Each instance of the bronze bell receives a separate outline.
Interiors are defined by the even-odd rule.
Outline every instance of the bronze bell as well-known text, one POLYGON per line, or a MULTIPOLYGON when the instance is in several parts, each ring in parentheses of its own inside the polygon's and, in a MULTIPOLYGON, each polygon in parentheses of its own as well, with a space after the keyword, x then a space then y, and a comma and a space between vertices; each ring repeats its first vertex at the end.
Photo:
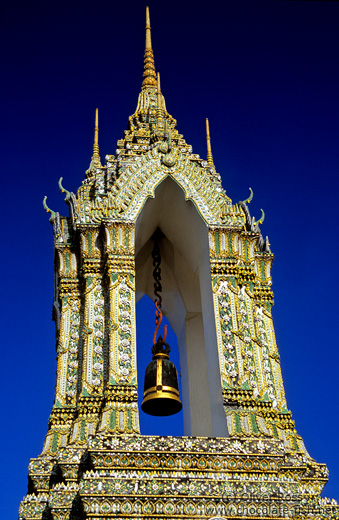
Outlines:
POLYGON ((145 374, 143 401, 140 408, 147 414, 155 416, 169 416, 178 413, 182 408, 182 404, 180 400, 177 370, 175 366, 169 359, 170 347, 160 336, 152 348, 153 359, 147 366, 145 374))

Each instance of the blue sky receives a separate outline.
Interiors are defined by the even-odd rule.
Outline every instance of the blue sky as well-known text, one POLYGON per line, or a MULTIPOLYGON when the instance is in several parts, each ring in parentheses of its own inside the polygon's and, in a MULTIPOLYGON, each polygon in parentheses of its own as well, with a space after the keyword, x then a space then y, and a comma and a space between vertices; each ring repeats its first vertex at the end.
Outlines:
MULTIPOLYGON (((318 462, 326 462, 331 472, 325 495, 339 500, 338 407, 338 231, 339 98, 338 94, 339 2, 322 1, 239 1, 209 2, 199 7, 196 2, 158 2, 150 1, 153 49, 168 110, 178 121, 179 130, 200 156, 206 156, 205 117, 209 117, 214 161, 228 195, 236 202, 247 198, 250 186, 255 194, 249 210, 258 219, 262 207, 267 215, 262 227, 276 257, 272 271, 275 302, 273 313, 288 405, 310 453, 318 462)), ((16 518, 19 501, 26 492, 28 461, 41 451, 54 396, 55 374, 55 331, 51 318, 53 283, 52 229, 41 203, 46 194, 50 208, 67 215, 67 208, 57 184, 62 175, 65 188, 76 191, 88 166, 92 152, 95 107, 99 107, 99 141, 101 157, 112 153, 127 124, 128 116, 134 112, 141 83, 144 47, 145 5, 138 1, 123 3, 99 1, 92 5, 61 1, 12 2, 2 9, 1 21, 2 73, 1 89, 2 109, 1 144, 3 251, 1 256, 2 294, 1 302, 2 396, 1 458, 2 462, 0 517, 16 518)), ((153 310, 146 308, 139 310, 149 327, 139 327, 138 337, 151 339, 154 328, 153 310)), ((158 426, 143 424, 155 433, 180 432, 180 418, 158 426)), ((139 339, 140 352, 149 348, 139 339)))

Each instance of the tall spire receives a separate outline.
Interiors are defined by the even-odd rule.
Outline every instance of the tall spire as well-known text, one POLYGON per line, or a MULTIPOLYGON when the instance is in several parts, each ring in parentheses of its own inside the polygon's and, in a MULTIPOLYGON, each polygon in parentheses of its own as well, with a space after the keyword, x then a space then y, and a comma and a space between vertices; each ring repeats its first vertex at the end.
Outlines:
POLYGON ((154 57, 152 48, 151 37, 151 29, 150 22, 149 9, 150 8, 146 7, 146 37, 144 59, 144 64, 143 81, 142 86, 143 88, 152 87, 157 87, 157 83, 154 62, 154 57))
POLYGON ((213 158, 211 148, 211 142, 209 128, 209 122, 207 117, 206 119, 206 132, 207 150, 207 161, 210 166, 214 166, 213 158))
POLYGON ((146 6, 146 44, 145 48, 149 50, 152 50, 151 37, 151 28, 150 23, 149 8, 150 7, 146 6))

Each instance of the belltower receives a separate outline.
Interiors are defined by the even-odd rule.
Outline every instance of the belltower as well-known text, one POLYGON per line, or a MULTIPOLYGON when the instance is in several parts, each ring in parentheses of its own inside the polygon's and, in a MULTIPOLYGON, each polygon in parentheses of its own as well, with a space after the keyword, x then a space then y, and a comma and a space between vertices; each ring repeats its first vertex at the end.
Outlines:
POLYGON ((136 109, 113 155, 108 155, 102 166, 99 151, 99 124, 96 110, 93 153, 85 178, 76 194, 66 191, 67 181, 58 180, 69 209, 68 218, 52 211, 44 200, 54 231, 55 265, 55 285, 53 314, 56 325, 57 373, 55 400, 42 453, 30 461, 28 493, 20 505, 20 520, 142 519, 317 518, 339 518, 338 506, 320 499, 320 494, 327 480, 327 467, 312 460, 297 432, 286 402, 271 312, 273 301, 271 270, 273 258, 268 239, 261 232, 264 214, 256 221, 248 210, 253 194, 234 205, 224 189, 213 161, 208 119, 206 123, 207 160, 200 158, 177 130, 175 119, 168 113, 154 64, 149 13, 147 8, 143 81, 136 109), (145 293, 153 299, 153 257, 155 237, 161 261, 162 311, 167 317, 177 337, 180 360, 185 437, 162 437, 141 435, 139 423, 137 375, 135 304, 145 293))

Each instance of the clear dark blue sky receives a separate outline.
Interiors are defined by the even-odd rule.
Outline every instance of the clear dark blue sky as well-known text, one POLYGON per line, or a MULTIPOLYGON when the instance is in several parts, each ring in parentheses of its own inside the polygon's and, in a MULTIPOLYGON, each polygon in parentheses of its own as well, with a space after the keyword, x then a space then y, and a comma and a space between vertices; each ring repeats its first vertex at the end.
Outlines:
MULTIPOLYGON (((196 2, 194 1, 150 2, 153 47, 168 110, 178 121, 178 127, 195 152, 205 157, 205 117, 209 117, 215 165, 233 202, 247 198, 249 185, 255 193, 249 210, 259 219, 261 207, 267 215, 261 230, 269 237, 276 258, 273 268, 275 298, 274 317, 288 404, 310 454, 318 461, 327 463, 331 476, 324 495, 339 499, 338 404, 338 263, 339 67, 339 1, 222 1, 196 2)), ((94 111, 99 106, 101 156, 114 153, 117 140, 122 137, 129 115, 134 112, 141 83, 144 45, 145 5, 139 1, 122 2, 36 1, 18 3, 14 0, 3 7, 1 17, 1 135, 2 209, 1 300, 2 390, 0 518, 16 518, 19 501, 26 492, 28 458, 40 454, 54 397, 55 371, 54 325, 51 320, 53 277, 52 229, 41 203, 47 194, 49 207, 66 215, 67 207, 56 183, 61 175, 68 190, 77 191, 92 154, 94 111)), ((148 326, 138 332, 146 341, 144 350, 149 348, 153 329, 153 311, 149 311, 148 326)), ((180 426, 172 419, 161 432, 180 432, 180 426)), ((159 432, 153 424, 150 431, 159 432)))

